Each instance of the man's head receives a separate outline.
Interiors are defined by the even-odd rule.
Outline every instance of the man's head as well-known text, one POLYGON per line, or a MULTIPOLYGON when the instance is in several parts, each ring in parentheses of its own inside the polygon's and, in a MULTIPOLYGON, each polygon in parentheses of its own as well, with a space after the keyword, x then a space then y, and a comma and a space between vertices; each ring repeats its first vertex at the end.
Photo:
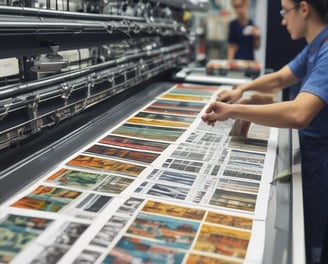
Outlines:
POLYGON ((328 1, 326 0, 291 0, 296 4, 301 4, 301 2, 306 2, 317 12, 321 19, 328 23, 328 1))
POLYGON ((249 5, 249 1, 247 0, 231 0, 231 4, 235 12, 237 17, 243 17, 247 16, 248 9, 249 5))
POLYGON ((290 34, 292 39, 298 39, 304 37, 306 38, 308 42, 313 40, 312 32, 317 28, 320 28, 327 23, 328 19, 328 0, 281 0, 282 9, 281 9, 280 13, 282 17, 282 25, 286 26, 287 29, 290 34))

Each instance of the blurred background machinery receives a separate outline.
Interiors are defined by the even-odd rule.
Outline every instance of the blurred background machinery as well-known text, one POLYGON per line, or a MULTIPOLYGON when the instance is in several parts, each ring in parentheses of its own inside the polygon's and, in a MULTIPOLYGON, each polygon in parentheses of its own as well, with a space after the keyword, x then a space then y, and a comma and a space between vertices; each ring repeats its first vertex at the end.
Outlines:
POLYGON ((185 20, 187 10, 205 11, 208 7, 207 1, 133 0, 8 0, 0 2, 0 150, 15 145, 47 128, 52 128, 80 113, 92 106, 141 83, 186 65, 193 60, 193 41, 185 20))

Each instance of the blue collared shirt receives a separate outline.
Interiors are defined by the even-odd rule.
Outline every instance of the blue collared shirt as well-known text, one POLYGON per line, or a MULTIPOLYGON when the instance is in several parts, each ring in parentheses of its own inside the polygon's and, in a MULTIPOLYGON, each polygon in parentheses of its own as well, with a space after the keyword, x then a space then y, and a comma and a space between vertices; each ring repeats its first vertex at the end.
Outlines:
POLYGON ((312 42, 307 45, 297 57, 288 64, 289 67, 292 72, 300 81, 300 87, 298 92, 307 92, 315 95, 322 99, 327 104, 314 118, 308 127, 299 132, 305 135, 318 138, 319 137, 328 137, 328 65, 328 25, 312 42))
POLYGON ((253 35, 245 35, 244 36, 243 31, 247 25, 250 25, 254 25, 253 21, 250 19, 246 25, 241 25, 237 18, 235 19, 229 23, 228 42, 229 43, 237 44, 238 48, 234 57, 234 59, 245 60, 254 60, 254 44, 253 35))

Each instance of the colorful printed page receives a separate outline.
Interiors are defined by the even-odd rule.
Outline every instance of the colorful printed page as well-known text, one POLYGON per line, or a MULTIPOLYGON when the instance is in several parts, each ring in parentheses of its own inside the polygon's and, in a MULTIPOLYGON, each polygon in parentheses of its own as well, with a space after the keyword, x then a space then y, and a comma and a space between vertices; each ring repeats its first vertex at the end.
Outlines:
POLYGON ((177 84, 134 113, 128 118, 92 142, 88 142, 76 153, 66 158, 54 168, 43 174, 35 181, 0 206, 0 226, 1 232, 0 263, 48 263, 97 263, 219 263, 223 264, 260 263, 263 257, 263 244, 265 233, 265 224, 270 184, 272 180, 277 135, 276 130, 250 125, 247 138, 229 136, 234 121, 218 122, 212 127, 203 123, 200 117, 207 105, 217 97, 221 87, 186 84, 177 84))

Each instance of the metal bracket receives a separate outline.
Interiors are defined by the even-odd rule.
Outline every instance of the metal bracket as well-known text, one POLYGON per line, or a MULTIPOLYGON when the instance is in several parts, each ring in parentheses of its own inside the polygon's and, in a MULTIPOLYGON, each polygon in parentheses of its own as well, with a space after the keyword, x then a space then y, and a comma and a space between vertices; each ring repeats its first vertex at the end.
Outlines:
POLYGON ((38 117, 38 105, 40 100, 40 96, 38 95, 32 95, 26 98, 26 100, 31 101, 28 104, 28 115, 30 119, 34 119, 38 117))
POLYGON ((9 111, 9 105, 5 105, 2 107, 4 110, 4 111, 0 113, 0 121, 4 119, 7 115, 9 111))
POLYGON ((72 90, 72 85, 70 85, 66 83, 62 83, 61 86, 63 91, 61 97, 65 102, 65 106, 67 106, 69 97, 70 97, 72 90))

